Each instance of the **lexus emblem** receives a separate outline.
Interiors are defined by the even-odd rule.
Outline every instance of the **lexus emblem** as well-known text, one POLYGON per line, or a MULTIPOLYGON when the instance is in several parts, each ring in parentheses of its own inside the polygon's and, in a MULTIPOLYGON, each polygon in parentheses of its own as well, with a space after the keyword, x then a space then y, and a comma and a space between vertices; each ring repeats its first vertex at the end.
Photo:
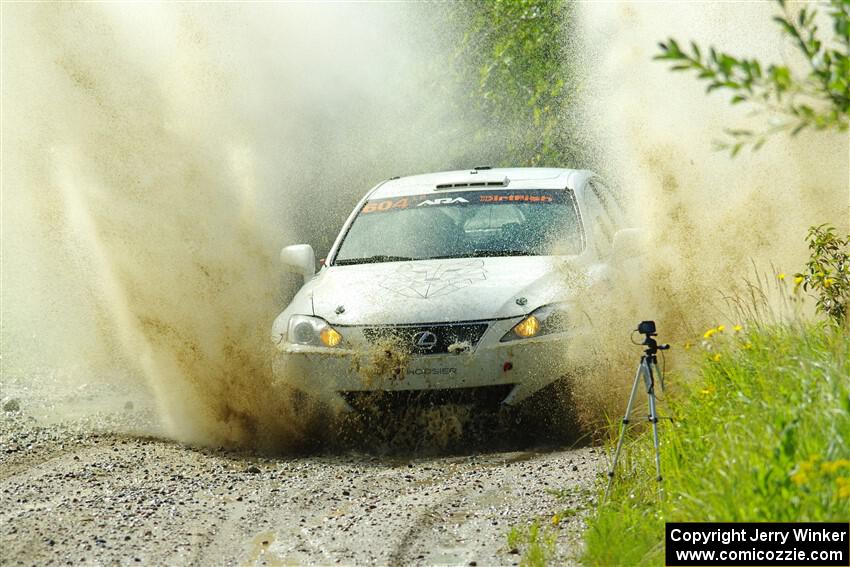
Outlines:
POLYGON ((433 349, 436 345, 438 341, 437 336, 433 332, 427 331, 422 331, 415 334, 412 339, 414 346, 422 349, 429 350, 433 349))

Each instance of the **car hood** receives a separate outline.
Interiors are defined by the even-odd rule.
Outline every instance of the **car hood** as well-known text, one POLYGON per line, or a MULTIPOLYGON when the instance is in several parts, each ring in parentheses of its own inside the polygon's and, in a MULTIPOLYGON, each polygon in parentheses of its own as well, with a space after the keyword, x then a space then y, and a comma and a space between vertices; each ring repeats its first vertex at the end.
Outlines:
POLYGON ((374 325, 478 320, 521 316, 544 304, 567 299, 577 271, 568 258, 548 256, 471 258, 378 263, 326 268, 309 283, 314 313, 335 325, 374 325))

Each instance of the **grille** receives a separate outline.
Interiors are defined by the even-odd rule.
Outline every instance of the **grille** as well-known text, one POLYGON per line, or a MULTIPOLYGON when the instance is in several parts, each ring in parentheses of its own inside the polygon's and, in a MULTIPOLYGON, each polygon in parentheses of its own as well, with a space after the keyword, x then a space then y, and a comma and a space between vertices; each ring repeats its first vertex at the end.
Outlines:
POLYGON ((380 340, 391 339, 408 348, 412 354, 421 355, 444 354, 459 354, 474 349, 488 328, 488 323, 467 323, 460 324, 367 327, 362 329, 366 339, 373 344, 380 340))

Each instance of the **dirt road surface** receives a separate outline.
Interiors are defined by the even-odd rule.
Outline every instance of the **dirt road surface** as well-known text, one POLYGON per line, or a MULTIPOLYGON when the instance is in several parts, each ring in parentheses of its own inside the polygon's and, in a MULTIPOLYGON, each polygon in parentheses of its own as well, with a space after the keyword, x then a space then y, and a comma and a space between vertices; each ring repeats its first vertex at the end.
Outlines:
POLYGON ((259 456, 249 453, 189 447, 157 437, 131 433, 149 427, 150 410, 120 399, 109 408, 85 392, 70 404, 81 411, 58 419, 49 419, 56 407, 16 397, 21 410, 0 411, 0 564, 5 565, 468 565, 518 565, 521 555, 508 547, 506 535, 511 526, 524 526, 535 520, 552 526, 552 516, 566 509, 574 509, 553 529, 558 531, 557 563, 575 563, 582 528, 602 459, 599 449, 514 449, 431 456, 381 456, 360 452, 299 456, 259 456))

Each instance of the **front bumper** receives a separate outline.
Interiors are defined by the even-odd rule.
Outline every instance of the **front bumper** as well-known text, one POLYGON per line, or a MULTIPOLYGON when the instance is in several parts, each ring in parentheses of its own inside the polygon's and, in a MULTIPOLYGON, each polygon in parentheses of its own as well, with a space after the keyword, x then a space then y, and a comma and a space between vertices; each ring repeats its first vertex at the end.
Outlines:
POLYGON ((342 329, 348 348, 331 349, 285 344, 274 359, 274 374, 277 382, 302 391, 324 402, 336 411, 348 411, 352 408, 347 402, 353 392, 367 392, 436 391, 493 387, 489 390, 506 394, 500 403, 515 405, 569 372, 567 357, 568 332, 502 343, 498 340, 522 318, 489 321, 489 327, 473 350, 456 354, 411 355, 397 372, 376 372, 364 358, 370 356, 370 346, 354 328, 342 329))

